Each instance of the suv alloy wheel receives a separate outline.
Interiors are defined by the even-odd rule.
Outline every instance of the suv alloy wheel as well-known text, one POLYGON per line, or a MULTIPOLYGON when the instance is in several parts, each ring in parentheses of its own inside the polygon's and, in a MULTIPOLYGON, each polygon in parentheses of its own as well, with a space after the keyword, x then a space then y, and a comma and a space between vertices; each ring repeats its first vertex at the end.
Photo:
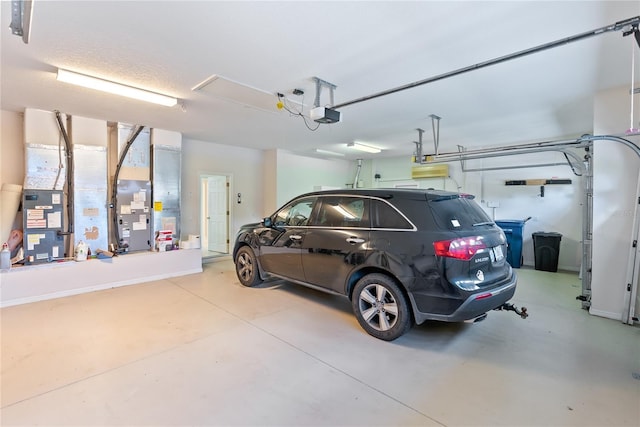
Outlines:
POLYGON ((248 246, 244 246, 238 250, 235 261, 236 270, 237 276, 242 285, 249 287, 255 286, 262 282, 259 274, 257 261, 252 249, 248 246))
POLYGON ((393 280, 382 274, 370 274, 357 281, 353 292, 352 303, 353 311, 360 324, 368 333, 377 338, 389 341, 396 339, 405 333, 411 326, 412 322, 406 298, 393 280))

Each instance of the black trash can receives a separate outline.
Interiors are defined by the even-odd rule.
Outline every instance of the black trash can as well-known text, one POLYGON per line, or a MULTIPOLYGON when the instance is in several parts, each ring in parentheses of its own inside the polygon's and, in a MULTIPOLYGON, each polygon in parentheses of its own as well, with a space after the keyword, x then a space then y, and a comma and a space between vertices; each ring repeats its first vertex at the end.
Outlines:
POLYGON ((559 233, 553 232, 536 232, 532 234, 534 247, 535 269, 543 271, 557 272, 561 237, 563 236, 559 233))

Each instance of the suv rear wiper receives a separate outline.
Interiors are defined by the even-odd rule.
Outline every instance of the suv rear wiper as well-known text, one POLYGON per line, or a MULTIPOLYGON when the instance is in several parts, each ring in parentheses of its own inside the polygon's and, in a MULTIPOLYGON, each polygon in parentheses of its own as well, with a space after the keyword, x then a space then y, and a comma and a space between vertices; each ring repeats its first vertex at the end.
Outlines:
POLYGON ((474 227, 478 226, 487 225, 492 225, 495 223, 492 221, 486 221, 484 222, 474 223, 473 225, 474 227))

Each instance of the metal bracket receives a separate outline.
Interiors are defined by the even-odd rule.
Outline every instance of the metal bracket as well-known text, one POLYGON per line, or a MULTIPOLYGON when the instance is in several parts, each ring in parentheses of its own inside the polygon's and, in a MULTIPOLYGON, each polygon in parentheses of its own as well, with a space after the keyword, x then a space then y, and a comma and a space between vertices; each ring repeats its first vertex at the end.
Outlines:
MULTIPOLYGON (((464 172, 466 172, 466 160, 461 157, 460 159, 461 169, 464 172)), ((466 150, 467 149, 463 146, 458 144, 457 146, 459 154, 460 153, 464 153, 466 150)))
POLYGON ((11 13, 12 19, 10 26, 13 34, 21 37, 24 43, 28 44, 30 36, 33 5, 33 0, 11 0, 11 13))
POLYGON ((424 163, 423 154, 423 140, 422 138, 424 131, 423 129, 417 128, 419 140, 414 142, 416 145, 416 155, 414 161, 414 163, 418 163, 422 164, 424 163))
MULTIPOLYGON (((423 153, 423 136, 424 130, 420 128, 417 128, 418 134, 418 141, 413 141, 416 145, 416 154, 415 158, 414 163, 419 163, 421 164, 426 163, 426 159, 423 153)), ((439 155, 439 121, 442 118, 434 114, 429 115, 430 119, 431 117, 434 141, 435 155, 439 155)))
POLYGON ((629 36, 629 35, 633 34, 639 47, 640 47, 640 32, 639 27, 637 22, 632 24, 631 23, 630 29, 626 31, 623 31, 623 37, 629 36))
POLYGON ((329 89, 330 97, 330 106, 334 106, 334 91, 337 86, 333 84, 321 79, 317 77, 312 77, 316 84, 316 96, 314 104, 315 107, 320 107, 320 95, 323 86, 329 89))
POLYGON ((432 121, 432 126, 434 139, 435 155, 439 155, 439 125, 441 117, 438 116, 434 114, 432 114, 428 117, 430 117, 432 121))

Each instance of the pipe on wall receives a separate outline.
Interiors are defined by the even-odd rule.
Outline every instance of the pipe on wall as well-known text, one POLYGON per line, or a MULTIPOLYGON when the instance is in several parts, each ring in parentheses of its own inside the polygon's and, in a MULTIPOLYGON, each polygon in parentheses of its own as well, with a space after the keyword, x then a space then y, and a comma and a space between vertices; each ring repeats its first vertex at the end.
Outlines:
POLYGON ((356 188, 357 188, 358 181, 362 166, 362 159, 357 159, 357 167, 353 185, 354 190, 356 188))

